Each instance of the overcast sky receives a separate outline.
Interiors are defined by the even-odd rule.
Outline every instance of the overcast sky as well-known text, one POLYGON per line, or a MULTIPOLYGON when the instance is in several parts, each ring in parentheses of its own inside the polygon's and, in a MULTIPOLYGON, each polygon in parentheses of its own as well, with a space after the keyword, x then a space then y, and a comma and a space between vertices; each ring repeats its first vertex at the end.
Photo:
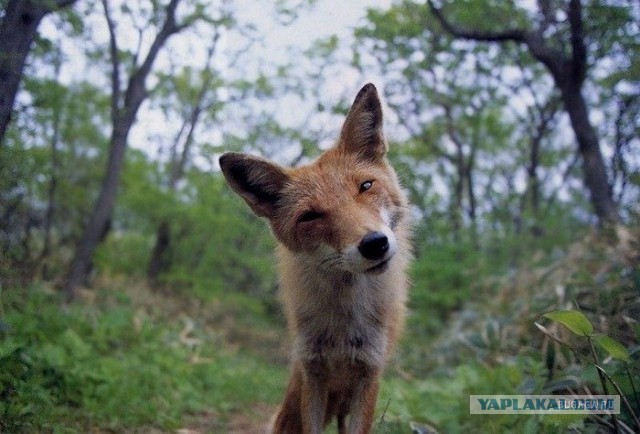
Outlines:
POLYGON ((342 38, 350 38, 354 27, 362 23, 367 8, 379 8, 386 9, 392 4, 391 0, 352 0, 340 2, 333 0, 318 0, 311 6, 303 9, 297 20, 286 26, 279 23, 272 18, 273 2, 249 0, 238 0, 230 2, 232 6, 240 22, 251 22, 257 24, 259 32, 265 37, 262 46, 266 48, 276 61, 286 61, 286 47, 292 45, 302 47, 307 47, 316 39, 334 34, 342 38))

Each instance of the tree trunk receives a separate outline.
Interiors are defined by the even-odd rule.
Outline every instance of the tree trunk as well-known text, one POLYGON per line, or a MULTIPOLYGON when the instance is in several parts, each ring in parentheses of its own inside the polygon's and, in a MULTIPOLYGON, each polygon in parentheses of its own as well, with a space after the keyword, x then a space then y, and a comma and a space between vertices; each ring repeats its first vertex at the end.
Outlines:
POLYGON ((552 97, 545 104, 535 103, 535 112, 530 112, 529 117, 532 124, 532 129, 530 133, 529 152, 528 162, 526 166, 527 174, 527 185, 525 193, 522 199, 521 210, 521 215, 528 206, 533 218, 533 222, 530 231, 534 238, 542 237, 544 231, 540 221, 541 187, 538 170, 540 165, 540 158, 542 143, 549 130, 551 124, 556 115, 557 109, 556 97, 552 97))
POLYGON ((39 2, 16 0, 9 0, 5 10, 5 14, 0 25, 0 80, 1 84, 0 89, 0 142, 1 144, 10 121, 14 102, 19 86, 26 58, 42 18, 50 11, 39 2))
POLYGON ((526 192, 523 201, 522 211, 526 208, 526 201, 528 200, 533 218, 533 223, 530 229, 531 234, 536 238, 542 236, 544 232, 540 222, 540 180, 538 174, 538 170, 540 159, 540 148, 542 136, 536 134, 531 140, 530 144, 529 161, 527 165, 527 176, 528 176, 526 192))
POLYGON ((64 287, 66 299, 72 299, 75 294, 75 288, 86 283, 88 274, 92 267, 92 260, 95 250, 101 241, 105 238, 109 228, 114 206, 121 174, 124 162, 128 134, 131 125, 116 125, 112 131, 111 144, 106 174, 93 212, 76 247, 74 257, 64 287))
MULTIPOLYGON (((40 274, 43 279, 47 280, 49 276, 48 258, 51 252, 53 223, 56 209, 55 199, 57 190, 59 165, 58 146, 60 140, 61 120, 62 107, 55 107, 52 122, 52 135, 50 143, 51 157, 50 179, 47 194, 47 207, 45 217, 44 226, 43 247, 40 256, 39 261, 41 265, 40 274)), ((62 54, 59 48, 54 62, 56 79, 60 79, 60 74, 62 62, 62 54)))
POLYGON ((474 162, 475 158, 471 155, 465 167, 465 175, 467 186, 467 191, 469 203, 469 206, 467 214, 470 220, 471 242, 476 251, 480 249, 480 245, 478 237, 477 222, 477 203, 475 191, 475 185, 473 175, 474 162))
POLYGON ((26 59, 42 18, 52 11, 52 7, 59 8, 72 4, 75 0, 8 0, 4 13, 4 16, 0 22, 0 146, 2 145, 6 131, 11 119, 11 115, 16 95, 18 91, 26 59))
POLYGON ((44 233, 43 246, 39 260, 43 265, 41 269, 41 276, 44 280, 48 278, 48 272, 47 259, 51 252, 53 223, 55 212, 55 199, 58 182, 58 171, 59 167, 58 154, 58 146, 60 131, 60 109, 55 110, 53 124, 53 135, 51 141, 51 171, 49 184, 47 194, 47 206, 44 223, 44 233))
POLYGON ((561 91, 564 108, 567 112, 578 143, 578 151, 583 161, 583 173, 585 185, 589 191, 592 206, 600 224, 617 223, 620 219, 617 205, 613 198, 612 192, 599 144, 598 136, 589 119, 587 106, 582 93, 582 86, 586 78, 587 64, 587 49, 582 12, 582 4, 580 0, 569 0, 567 12, 567 21, 570 33, 570 55, 565 54, 558 46, 559 41, 545 42, 551 10, 544 7, 540 12, 543 19, 535 30, 527 30, 523 28, 510 28, 498 31, 480 31, 467 29, 453 25, 445 17, 442 11, 434 5, 432 0, 428 0, 429 7, 445 30, 455 37, 478 41, 503 43, 507 41, 511 41, 523 44, 528 48, 529 53, 546 67, 553 77, 557 88, 561 91))
MULTIPOLYGON (((189 120, 185 120, 174 142, 172 152, 172 158, 169 177, 168 187, 170 194, 175 194, 178 182, 183 178, 191 147, 193 143, 193 135, 202 110, 201 104, 208 85, 202 88, 197 104, 193 110, 189 120), (190 126, 181 155, 178 157, 177 149, 182 133, 188 124, 190 126)), ((168 221, 163 218, 156 231, 156 240, 147 269, 147 276, 152 286, 156 286, 160 272, 168 270, 171 265, 170 256, 171 234, 170 225, 168 221)))
MULTIPOLYGON (((213 75, 209 74, 204 79, 196 100, 188 118, 184 120, 180 129, 174 140, 171 151, 170 171, 169 175, 168 188, 171 194, 175 194, 178 182, 183 178, 189 158, 194 138, 194 132, 204 108, 205 97, 211 86, 213 75), (181 153, 178 157, 178 147, 183 133, 189 127, 181 153)), ((168 270, 171 266, 170 256, 171 230, 169 222, 163 218, 156 231, 156 240, 147 269, 147 276, 152 286, 156 286, 160 272, 168 270)), ((219 38, 218 32, 207 52, 206 69, 210 68, 219 38)))
POLYGON ((170 36, 180 31, 184 26, 176 24, 175 13, 180 0, 170 0, 165 9, 165 19, 142 63, 136 68, 129 78, 126 90, 122 95, 120 72, 121 61, 119 49, 117 45, 115 25, 111 18, 108 0, 102 0, 109 31, 111 60, 113 65, 111 78, 112 84, 111 116, 113 124, 107 168, 100 192, 92 214, 78 243, 63 289, 68 300, 74 299, 75 289, 86 282, 91 268, 93 256, 98 245, 108 232, 116 198, 127 147, 128 134, 136 118, 139 108, 148 95, 145 82, 161 49, 170 36))
POLYGON ((580 86, 569 83, 561 88, 563 102, 576 137, 579 152, 582 157, 584 182, 590 194, 590 198, 596 215, 601 223, 615 223, 619 221, 618 207, 613 198, 603 157, 600 148, 597 134, 588 117, 588 111, 580 86))
POLYGON ((147 276, 152 286, 156 286, 158 282, 159 273, 161 272, 169 267, 169 249, 171 241, 170 224, 164 219, 159 225, 156 232, 156 240, 147 270, 147 276))

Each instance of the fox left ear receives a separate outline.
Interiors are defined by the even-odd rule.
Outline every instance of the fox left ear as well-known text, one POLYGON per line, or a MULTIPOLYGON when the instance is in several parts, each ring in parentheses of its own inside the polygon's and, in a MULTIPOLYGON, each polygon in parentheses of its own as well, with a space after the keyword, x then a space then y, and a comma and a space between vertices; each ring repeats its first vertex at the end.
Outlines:
POLYGON ((278 209, 282 191, 289 180, 288 176, 282 168, 271 162, 261 158, 241 153, 228 152, 222 155, 219 160, 222 172, 232 189, 243 198, 256 214, 263 217, 272 218, 278 209))
POLYGON ((356 153, 363 158, 376 161, 383 157, 387 151, 387 146, 383 132, 383 117, 381 103, 376 89, 373 84, 369 83, 362 88, 357 95, 352 105, 342 128, 340 138, 340 146, 348 152, 356 153))

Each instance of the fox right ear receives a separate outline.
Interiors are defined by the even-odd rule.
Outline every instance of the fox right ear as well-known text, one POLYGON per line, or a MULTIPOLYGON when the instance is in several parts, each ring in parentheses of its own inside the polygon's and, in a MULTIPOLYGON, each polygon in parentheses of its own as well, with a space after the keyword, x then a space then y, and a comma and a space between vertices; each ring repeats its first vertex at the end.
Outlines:
POLYGON ((219 160, 220 166, 227 181, 233 190, 242 197, 257 215, 269 218, 273 216, 280 200, 282 191, 289 178, 282 168, 264 159, 246 154, 229 152, 222 155, 219 160))
POLYGON ((362 88, 357 95, 349 111, 341 131, 341 147, 348 152, 353 153, 370 160, 376 161, 384 157, 387 151, 387 147, 383 132, 383 116, 380 98, 374 85, 370 83, 362 88))

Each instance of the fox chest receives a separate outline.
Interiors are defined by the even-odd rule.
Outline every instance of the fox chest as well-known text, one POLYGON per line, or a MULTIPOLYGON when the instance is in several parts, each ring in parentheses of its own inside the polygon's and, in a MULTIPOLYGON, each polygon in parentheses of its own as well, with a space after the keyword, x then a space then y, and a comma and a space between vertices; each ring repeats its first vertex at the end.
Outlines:
POLYGON ((334 370, 357 363, 363 363, 369 366, 379 368, 383 367, 387 344, 387 337, 382 309, 372 300, 367 299, 346 302, 337 298, 321 300, 314 305, 300 310, 296 316, 297 334, 294 345, 294 357, 303 360, 322 360, 334 370))

